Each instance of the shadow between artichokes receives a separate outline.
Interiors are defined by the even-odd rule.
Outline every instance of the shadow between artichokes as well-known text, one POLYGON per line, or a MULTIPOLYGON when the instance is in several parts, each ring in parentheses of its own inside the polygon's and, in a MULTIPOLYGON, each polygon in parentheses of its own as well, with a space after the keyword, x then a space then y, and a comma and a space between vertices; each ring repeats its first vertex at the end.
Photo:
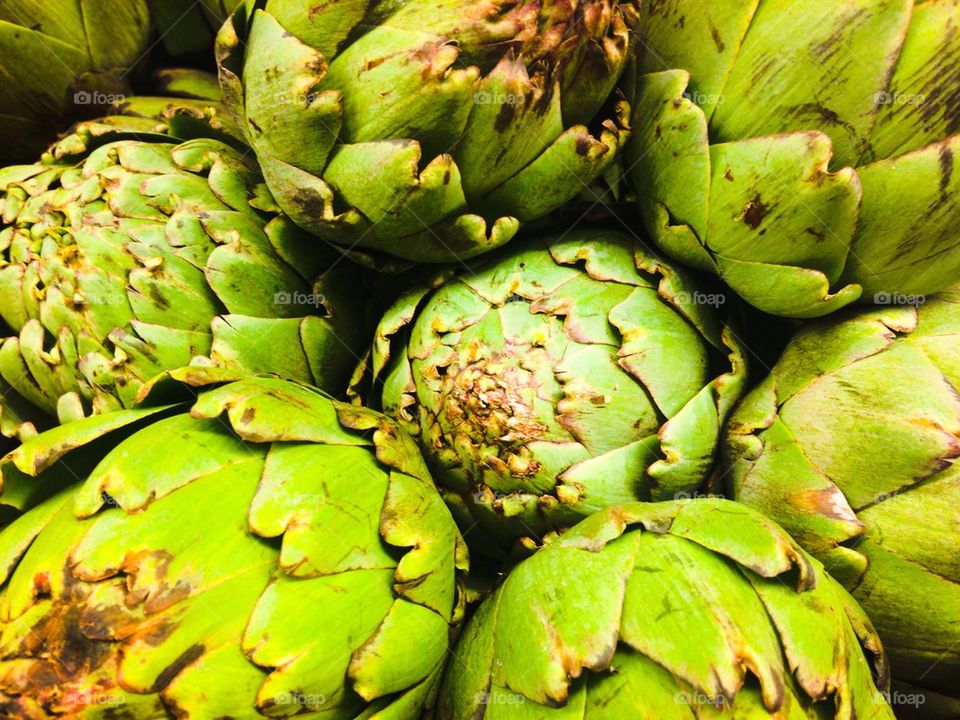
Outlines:
POLYGON ((880 643, 865 614, 842 588, 775 524, 740 504, 713 498, 653 504, 634 503, 608 509, 587 519, 517 566, 469 621, 449 665, 438 705, 440 720, 546 720, 550 718, 604 720, 784 719, 891 720, 894 716, 884 697, 889 676, 880 643))
POLYGON ((960 273, 960 237, 955 219, 960 211, 960 175, 953 170, 960 141, 960 5, 953 0, 844 0, 826 3, 815 0, 666 0, 643 5, 633 136, 626 158, 648 230, 664 250, 687 264, 718 274, 745 299, 768 313, 802 318, 819 317, 857 300, 888 302, 890 297, 934 294, 954 285, 960 273))
MULTIPOLYGON (((0 169, 0 315, 15 333, 0 344, 0 376, 11 391, 0 398, 0 430, 28 435, 57 418, 61 422, 129 407, 145 382, 164 371, 197 363, 240 369, 251 375, 270 373, 311 384, 336 393, 342 392, 366 340, 367 311, 355 292, 364 282, 361 271, 318 240, 305 234, 278 210, 251 156, 227 143, 232 129, 214 102, 133 97, 121 107, 129 114, 81 124, 52 147, 39 163, 0 169), (31 404, 38 410, 24 418, 22 408, 31 404), (188 140, 170 135, 189 132, 188 140)), ((170 86, 203 94, 193 75, 168 77, 170 86)))
POLYGON ((205 59, 212 50, 216 34, 227 18, 244 0, 147 0, 151 15, 159 36, 169 54, 175 57, 191 54, 202 54, 205 59))
POLYGON ((239 9, 220 32, 217 53, 225 99, 243 120, 247 138, 281 207, 296 223, 328 241, 353 249, 423 262, 445 262, 476 255, 508 242, 522 225, 556 211, 611 167, 628 136, 630 107, 614 90, 633 52, 639 3, 632 0, 537 0, 533 2, 393 0, 323 3, 313 6, 303 0, 264 0, 239 9))
POLYGON ((418 719, 432 704, 450 638, 464 611, 460 587, 467 568, 466 549, 449 512, 434 487, 414 443, 388 419, 376 413, 333 401, 314 389, 278 379, 249 379, 208 390, 209 375, 195 368, 174 375, 201 388, 193 405, 146 407, 91 417, 28 440, 2 463, 4 494, 33 507, 0 534, 0 714, 21 719, 132 717, 140 718, 287 717, 304 714, 336 720, 418 719))
POLYGON ((955 712, 960 704, 960 477, 960 295, 953 293, 930 299, 919 307, 892 307, 843 315, 810 324, 799 332, 769 376, 741 404, 731 418, 725 452, 731 491, 736 499, 764 512, 780 524, 852 592, 873 620, 890 655, 895 679, 953 698, 955 712))
POLYGON ((485 554, 518 540, 530 546, 550 532, 611 505, 634 500, 671 499, 699 488, 712 468, 724 419, 742 391, 746 373, 740 346, 709 299, 683 272, 656 259, 633 239, 608 229, 571 230, 567 235, 525 238, 472 264, 469 269, 408 293, 385 315, 378 330, 369 363, 359 369, 354 386, 374 379, 370 399, 417 437, 438 483, 443 487, 472 547, 485 554))

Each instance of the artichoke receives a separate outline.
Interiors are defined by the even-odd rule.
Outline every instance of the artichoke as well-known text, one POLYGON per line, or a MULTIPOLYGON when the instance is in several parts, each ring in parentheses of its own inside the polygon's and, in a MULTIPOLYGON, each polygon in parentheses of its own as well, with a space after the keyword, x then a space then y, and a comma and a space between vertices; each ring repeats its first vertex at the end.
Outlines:
POLYGON ((639 2, 618 0, 457 1, 397 0, 324 3, 314 6, 302 0, 269 0, 235 13, 218 38, 218 61, 226 99, 245 121, 245 129, 279 205, 298 224, 328 241, 376 256, 381 253, 419 262, 439 262, 476 255, 508 242, 522 224, 542 218, 565 204, 611 167, 628 134, 629 107, 614 89, 633 53, 639 2))
POLYGON ((644 5, 636 99, 635 132, 627 157, 647 228, 666 252, 687 264, 720 274, 745 300, 772 314, 804 318, 821 316, 859 299, 880 304, 905 304, 955 285, 960 273, 960 173, 953 171, 960 134, 960 4, 955 1, 817 0, 664 0, 644 5))
POLYGON ((441 689, 439 719, 550 718, 689 720, 696 718, 833 718, 851 720, 894 718, 884 699, 888 672, 880 643, 868 619, 848 594, 779 528, 747 507, 723 500, 705 499, 654 504, 632 503, 595 514, 515 568, 504 583, 467 624, 441 689))
POLYGON ((215 718, 287 717, 305 713, 330 719, 389 718, 416 720, 434 697, 451 634, 462 615, 460 583, 466 567, 465 546, 412 441, 379 414, 331 401, 312 389, 280 379, 250 379, 203 392, 187 413, 182 406, 134 409, 89 418, 28 440, 3 463, 4 496, 29 497, 34 506, 0 534, 3 567, 0 594, 0 715, 19 718, 215 718), (101 462, 86 470, 91 450, 101 462))
POLYGON ((960 295, 950 293, 918 307, 894 307, 851 313, 804 326, 768 377, 747 397, 731 418, 726 450, 732 495, 776 520, 853 593, 873 620, 890 654, 894 678, 955 698, 960 668, 960 465, 960 309, 960 295))
POLYGON ((67 118, 89 115, 99 106, 108 104, 116 95, 128 92, 127 73, 146 51, 151 31, 146 0, 5 0, 0 5, 0 109, 0 161, 26 161, 33 157, 67 125, 67 118))
POLYGON ((580 229, 559 238, 522 239, 434 289, 419 289, 406 294, 385 316, 376 335, 369 373, 378 380, 373 400, 418 438, 432 470, 464 527, 480 524, 467 538, 489 552, 490 542, 504 548, 516 539, 533 540, 610 505, 635 500, 668 499, 697 490, 710 470, 724 419, 741 392, 745 377, 744 359, 733 334, 706 303, 723 299, 699 291, 683 273, 654 259, 628 237, 608 230, 580 229))
POLYGON ((355 295, 363 277, 335 253, 306 235, 278 210, 251 159, 217 139, 199 138, 183 142, 156 131, 163 125, 148 117, 116 117, 84 124, 62 140, 37 164, 0 169, 0 316, 15 333, 0 344, 0 377, 18 396, 0 400, 0 427, 5 433, 34 431, 14 407, 29 403, 62 422, 131 406, 144 383, 165 370, 201 362, 251 373, 272 373, 340 393, 366 341, 365 311, 355 295))

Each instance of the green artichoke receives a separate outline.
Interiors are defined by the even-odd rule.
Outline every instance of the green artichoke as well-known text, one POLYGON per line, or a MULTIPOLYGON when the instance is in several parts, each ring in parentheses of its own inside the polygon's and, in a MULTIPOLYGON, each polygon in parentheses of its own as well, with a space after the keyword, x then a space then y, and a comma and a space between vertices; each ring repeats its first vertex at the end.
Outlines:
POLYGON ((464 528, 479 523, 466 537, 488 551, 490 541, 503 548, 516 539, 535 539, 606 507, 631 500, 669 499, 698 489, 711 469, 724 419, 739 396, 745 380, 744 360, 735 338, 709 303, 724 299, 700 292, 683 273, 658 261, 624 235, 600 229, 580 229, 559 238, 535 238, 517 242, 436 288, 410 291, 386 314, 376 335, 370 374, 378 380, 374 401, 418 438, 432 470, 464 528))
POLYGON ((34 157, 69 124, 67 119, 91 114, 97 107, 108 104, 116 95, 128 92, 127 74, 148 48, 150 24, 145 0, 4 0, 0 5, 0 125, 0 161, 26 161, 34 157))
POLYGON ((633 53, 639 3, 635 0, 538 0, 533 2, 392 0, 311 4, 301 0, 265 0, 253 12, 237 11, 218 37, 218 57, 225 98, 245 121, 246 132, 279 205, 296 223, 332 243, 416 261, 434 262, 471 257, 508 242, 521 226, 563 206, 612 166, 628 135, 629 107, 614 89, 633 53))
POLYGON ((724 500, 706 499, 654 504, 632 503, 597 513, 518 566, 466 626, 441 689, 438 717, 442 720, 483 719, 693 720, 697 718, 863 720, 895 717, 884 699, 888 672, 880 643, 866 616, 844 590, 774 524, 743 506, 724 500))
POLYGON ((953 0, 835 0, 664 0, 644 4, 633 140, 626 156, 648 229, 665 251, 687 264, 717 273, 750 303, 773 314, 804 318, 823 315, 859 299, 880 304, 901 304, 954 286, 960 274, 960 174, 953 170, 960 143, 960 4, 953 0))
POLYGON ((960 294, 929 299, 923 306, 877 309, 823 320, 802 328, 771 373, 743 402, 731 419, 726 450, 731 488, 735 498, 769 515, 780 524, 854 594, 875 623, 890 654, 894 678, 957 698, 955 709, 960 710, 960 551, 960 311, 960 294))
POLYGON ((462 614, 461 582, 467 560, 464 544, 412 441, 380 414, 331 401, 312 389, 279 379, 252 379, 203 392, 187 414, 182 406, 130 410, 89 418, 30 439, 3 462, 4 497, 32 495, 74 483, 35 505, 0 534, 0 715, 19 718, 233 718, 309 716, 334 719, 418 719, 435 694, 450 638, 462 614), (83 468, 93 447, 101 460, 91 471, 83 468))
MULTIPOLYGON (((367 340, 366 313, 355 295, 362 279, 357 270, 301 231, 278 210, 251 159, 217 139, 199 138, 182 142, 163 133, 164 124, 151 117, 118 117, 82 124, 60 142, 37 164, 0 169, 0 316, 15 333, 0 344, 0 379, 16 393, 0 397, 0 430, 30 435, 36 427, 24 423, 23 408, 27 403, 62 422, 131 406, 144 382, 166 370, 201 362, 252 373, 272 373, 340 393, 367 340)), ((175 125, 204 124, 213 119, 198 111, 175 125)))

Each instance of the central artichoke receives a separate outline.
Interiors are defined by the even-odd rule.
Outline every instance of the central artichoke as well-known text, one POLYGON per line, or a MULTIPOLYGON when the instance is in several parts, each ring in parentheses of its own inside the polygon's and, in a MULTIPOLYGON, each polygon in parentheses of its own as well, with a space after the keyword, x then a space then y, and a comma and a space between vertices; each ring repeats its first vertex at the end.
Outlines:
POLYGON ((628 237, 608 230, 575 230, 563 237, 520 240, 437 287, 410 292, 385 316, 377 333, 371 371, 380 382, 374 400, 418 437, 436 478, 467 527, 480 523, 467 537, 488 552, 491 544, 478 542, 482 530, 496 544, 507 545, 516 539, 534 539, 610 505, 638 499, 667 499, 697 490, 712 466, 721 425, 744 384, 745 368, 736 340, 709 303, 723 298, 698 291, 684 274, 654 259, 628 237))
POLYGON ((246 122, 246 133, 280 206, 300 225, 330 242, 429 263, 473 256, 509 241, 522 223, 541 218, 573 198, 612 165, 627 136, 629 106, 614 97, 614 89, 632 54, 640 3, 620 0, 457 0, 439 3, 428 0, 381 0, 311 4, 303 0, 265 0, 249 13, 241 8, 221 32, 217 51, 226 99, 246 122))
MULTIPOLYGON (((0 501, 32 508, 0 534, 0 716, 22 720, 130 718, 199 720, 310 715, 331 720, 417 720, 432 701, 452 634, 463 612, 460 583, 468 561, 462 540, 413 443, 388 420, 376 413, 333 402, 312 389, 277 379, 252 379, 202 392, 188 412, 181 406, 127 410, 86 419, 29 440, 0 465, 5 483, 0 501)), ((206 381, 197 371, 179 376, 193 383, 206 381)))
POLYGON ((239 151, 217 140, 200 138, 184 142, 152 130, 158 123, 150 118, 120 117, 81 125, 57 144, 41 163, 0 169, 0 316, 15 333, 0 344, 0 378, 17 393, 0 399, 0 430, 30 434, 33 428, 22 425, 24 401, 65 422, 93 412, 106 412, 130 406, 144 383, 161 372, 199 362, 256 373, 272 373, 340 392, 364 342, 365 311, 354 295, 362 280, 356 269, 304 233, 279 212, 254 164, 239 151))

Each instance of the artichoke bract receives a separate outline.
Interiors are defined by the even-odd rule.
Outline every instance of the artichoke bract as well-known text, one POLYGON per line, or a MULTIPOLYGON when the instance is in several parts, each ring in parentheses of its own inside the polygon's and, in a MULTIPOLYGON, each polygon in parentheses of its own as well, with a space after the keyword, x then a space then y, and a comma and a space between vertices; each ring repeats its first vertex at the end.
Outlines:
POLYGON ((516 242, 435 287, 410 291, 386 314, 378 329, 370 363, 374 400, 418 437, 435 477, 465 526, 480 525, 466 536, 472 544, 485 533, 500 547, 515 539, 534 539, 608 506, 633 500, 668 499, 697 490, 712 467, 722 423, 743 388, 745 364, 735 337, 709 302, 723 299, 702 293, 683 273, 654 259, 629 237, 616 232, 592 228, 571 231, 563 237, 530 238, 516 242))
POLYGON ((705 499, 655 504, 635 503, 609 509, 589 518, 516 567, 468 623, 455 651, 458 661, 449 666, 438 705, 440 720, 546 718, 691 720, 695 718, 783 718, 892 719, 894 715, 885 701, 888 668, 878 639, 866 616, 849 595, 776 525, 742 505, 723 500, 705 499))
POLYGON ((960 33, 960 5, 954 1, 799 0, 667 0, 644 5, 633 141, 626 155, 647 227, 662 248, 680 261, 718 274, 749 302, 768 313, 804 318, 824 315, 859 299, 880 304, 900 304, 953 287, 960 272, 960 173, 953 171, 960 140, 960 33))
MULTIPOLYGON (((0 169, 0 315, 15 333, 0 344, 0 375, 22 400, 64 423, 86 415, 130 407, 145 382, 163 371, 201 362, 252 373, 271 373, 341 393, 366 341, 366 312, 354 294, 363 281, 357 269, 280 214, 251 158, 217 139, 199 138, 183 142, 157 131, 158 121, 149 117, 116 117, 83 124, 62 140, 37 164, 0 169)), ((0 398, 0 423, 5 433, 35 431, 1 410, 15 403, 0 398)))
POLYGON ((853 593, 873 619, 890 654, 894 678, 956 698, 960 664, 960 418, 960 299, 955 293, 929 300, 923 306, 879 309, 825 319, 801 329, 769 376, 743 402, 731 418, 726 447, 730 486, 735 497, 774 518, 853 593))
POLYGON ((128 72, 141 59, 149 44, 150 20, 145 0, 43 0, 5 0, 0 6, 0 98, 0 158, 10 161, 27 161, 34 157, 68 125, 68 118, 88 116, 99 106, 106 105, 119 94, 128 93, 128 72))
POLYGON ((311 388, 278 379, 251 379, 201 392, 193 406, 142 408, 89 418, 28 440, 3 462, 4 493, 24 497, 23 487, 71 485, 38 502, 0 534, 0 713, 15 718, 141 718, 286 717, 307 713, 332 719, 391 718, 417 720, 433 700, 450 639, 463 611, 461 584, 467 561, 465 547, 450 514, 431 481, 414 443, 381 414, 332 401, 311 388), (79 483, 73 473, 87 461, 72 459, 94 445, 101 460, 79 483))
POLYGON ((302 227, 327 240, 357 251, 380 253, 420 262, 440 262, 476 255, 510 241, 522 223, 537 220, 565 204, 612 166, 628 134, 629 107, 614 89, 633 53, 639 2, 611 0, 543 0, 521 3, 500 0, 437 2, 422 0, 324 3, 313 8, 303 0, 268 0, 235 13, 218 37, 218 59, 225 98, 245 121, 246 133, 281 208, 302 227))

